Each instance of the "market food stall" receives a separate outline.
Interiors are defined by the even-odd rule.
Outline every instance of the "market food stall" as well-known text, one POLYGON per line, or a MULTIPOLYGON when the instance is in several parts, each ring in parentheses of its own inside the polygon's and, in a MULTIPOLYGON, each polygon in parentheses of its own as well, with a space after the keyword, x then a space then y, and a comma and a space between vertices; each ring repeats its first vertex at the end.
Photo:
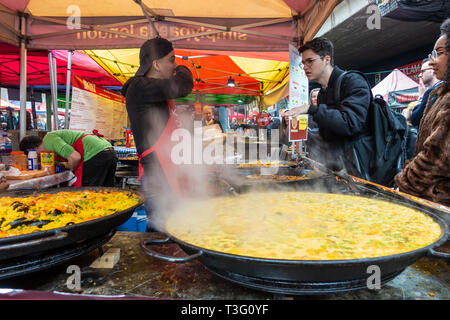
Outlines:
MULTIPOLYGON (((374 185, 368 186, 365 181, 341 180, 339 176, 325 175, 317 177, 309 176, 304 179, 293 179, 280 183, 276 176, 268 183, 257 183, 259 187, 271 188, 274 199, 288 188, 295 188, 296 207, 301 207, 302 193, 314 191, 319 187, 331 194, 343 194, 363 198, 379 198, 414 209, 434 227, 435 234, 431 236, 432 240, 406 251, 380 255, 318 261, 306 256, 290 256, 290 258, 275 256, 258 257, 250 254, 227 252, 193 243, 163 228, 159 232, 145 233, 115 233, 116 227, 128 219, 135 208, 143 203, 144 199, 137 194, 138 202, 120 209, 116 207, 109 216, 98 217, 89 221, 70 224, 28 234, 5 237, 0 241, 0 249, 3 253, 0 262, 0 287, 19 290, 2 291, 5 298, 33 297, 33 292, 29 293, 20 290, 38 290, 38 295, 57 297, 55 291, 71 293, 116 296, 142 296, 151 298, 226 299, 268 299, 284 296, 313 294, 332 298, 432 298, 445 299, 449 288, 440 281, 448 276, 448 269, 442 259, 446 254, 437 250, 448 238, 448 210, 438 206, 420 203, 399 193, 383 190, 374 185), (375 263, 381 268, 380 291, 367 291, 368 268, 375 263), (82 283, 78 290, 67 287, 67 268, 74 265, 80 267, 82 283), (99 267, 94 264, 109 249, 115 249, 113 263, 108 267, 99 267), (420 273, 417 268, 426 263, 432 263, 431 271, 439 275, 439 280, 420 273), (434 258, 424 258, 428 253, 434 258), (411 275, 418 277, 413 280, 409 279, 411 275), (171 239, 178 244, 170 244, 171 239)), ((111 43, 96 43, 105 33, 119 36, 134 35, 122 43, 128 45, 137 39, 140 44, 146 37, 132 33, 130 28, 141 29, 148 22, 144 21, 140 24, 131 24, 127 32, 83 25, 83 31, 79 31, 75 47, 84 48, 98 45, 99 49, 111 43)), ((57 31, 62 19, 47 18, 44 14, 50 14, 31 1, 30 10, 41 25, 52 24, 54 34, 45 34, 45 26, 40 31, 38 23, 30 40, 30 46, 56 47, 53 37, 59 38, 62 31, 57 31)), ((16 225, 45 226, 51 223, 47 217, 37 220, 24 217, 2 221, 2 225, 9 225, 7 232, 16 225)), ((258 35, 262 31, 244 29, 264 26, 264 20, 251 20, 246 25, 238 24, 233 32, 248 31, 248 36, 258 35)), ((200 34, 193 34, 183 40, 182 44, 188 48, 195 47, 194 38, 215 34, 213 30, 201 30, 200 34)), ((235 188, 226 181, 223 193, 231 192, 235 198, 247 193, 251 188, 235 188)), ((15 200, 4 206, 15 211, 30 211, 28 204, 15 200)), ((59 43, 59 49, 72 46, 69 36, 59 43)), ((297 27, 310 26, 307 17, 303 17, 297 27)), ((322 16, 338 2, 328 1, 322 16)), ((297 164, 286 163, 287 170, 297 170, 297 164)), ((121 202, 110 198, 103 201, 113 205, 121 202)), ((308 7, 311 17, 316 15, 313 4, 308 7)), ((237 170, 249 170, 253 164, 248 163, 237 170)), ((18 2, 17 6, 23 10, 29 2, 18 2)), ((294 38, 281 38, 283 45, 294 38)), ((313 34, 312 30, 303 30, 304 35, 313 34)), ((216 34, 224 34, 220 25, 216 34)), ((292 18, 288 6, 289 26, 292 18)), ((86 201, 95 199, 86 194, 86 201)), ((137 161, 123 156, 122 160, 137 161)), ((39 192, 44 197, 50 192, 39 192)), ((277 23, 285 24, 281 17, 277 23)), ((72 209, 79 210, 74 202, 72 209)), ((245 11, 237 5, 237 11, 245 11)), ((62 12, 50 12, 57 16, 62 12)), ((75 190, 63 190, 71 194, 75 190)), ((117 8, 110 8, 114 14, 117 8)), ((158 21, 164 28, 164 21, 158 21)), ((100 20, 93 16, 92 21, 100 20)), ((287 235, 281 232, 280 237, 287 235)), ((288 176, 298 176, 293 173, 288 176)))

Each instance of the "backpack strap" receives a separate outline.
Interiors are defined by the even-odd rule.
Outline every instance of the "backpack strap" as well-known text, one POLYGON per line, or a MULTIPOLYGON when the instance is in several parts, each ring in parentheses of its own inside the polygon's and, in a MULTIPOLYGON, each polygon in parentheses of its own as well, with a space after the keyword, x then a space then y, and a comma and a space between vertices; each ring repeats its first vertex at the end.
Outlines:
POLYGON ((370 89, 370 84, 366 76, 361 72, 357 70, 350 70, 348 71, 344 71, 337 79, 335 83, 334 97, 337 104, 341 103, 341 89, 343 80, 347 74, 354 73, 361 75, 365 80, 368 84, 371 98, 371 103, 373 99, 373 95, 371 90, 370 89))
MULTIPOLYGON (((337 107, 340 104, 341 100, 341 91, 342 83, 346 75, 351 73, 355 73, 361 75, 368 85, 369 89, 370 96, 370 100, 369 105, 371 109, 372 107, 376 101, 381 102, 377 100, 379 99, 375 99, 372 92, 370 88, 370 83, 367 78, 365 74, 357 70, 348 70, 350 71, 345 71, 336 79, 334 91, 334 96, 336 103, 337 107)), ((385 114, 387 117, 386 111, 381 108, 382 110, 385 114)), ((391 123, 388 124, 391 126, 391 123)))

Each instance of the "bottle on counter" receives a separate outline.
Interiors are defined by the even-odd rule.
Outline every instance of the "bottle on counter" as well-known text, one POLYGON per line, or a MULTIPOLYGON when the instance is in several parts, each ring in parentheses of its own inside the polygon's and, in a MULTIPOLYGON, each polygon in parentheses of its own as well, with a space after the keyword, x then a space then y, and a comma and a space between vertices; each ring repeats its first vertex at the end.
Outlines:
POLYGON ((28 170, 31 171, 35 170, 39 170, 39 166, 37 153, 36 150, 32 149, 28 151, 28 170))
POLYGON ((126 130, 126 148, 130 148, 131 146, 131 139, 130 139, 132 134, 131 129, 127 128, 125 128, 126 130))
POLYGON ((133 133, 130 133, 130 148, 134 148, 136 147, 133 133))

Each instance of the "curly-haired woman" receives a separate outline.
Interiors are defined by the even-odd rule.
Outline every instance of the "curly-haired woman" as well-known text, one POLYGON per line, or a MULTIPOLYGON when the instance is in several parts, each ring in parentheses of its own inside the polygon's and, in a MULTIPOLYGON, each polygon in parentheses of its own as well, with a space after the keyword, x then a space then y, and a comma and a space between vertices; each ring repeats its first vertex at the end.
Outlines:
POLYGON ((430 63, 438 80, 443 80, 443 84, 434 90, 430 95, 437 94, 437 98, 433 105, 428 102, 426 107, 420 124, 417 141, 413 158, 407 162, 403 170, 395 178, 396 183, 401 191, 433 201, 450 207, 450 64, 449 60, 450 44, 450 17, 441 24, 441 34, 436 42, 432 53, 430 57, 432 61, 430 63))

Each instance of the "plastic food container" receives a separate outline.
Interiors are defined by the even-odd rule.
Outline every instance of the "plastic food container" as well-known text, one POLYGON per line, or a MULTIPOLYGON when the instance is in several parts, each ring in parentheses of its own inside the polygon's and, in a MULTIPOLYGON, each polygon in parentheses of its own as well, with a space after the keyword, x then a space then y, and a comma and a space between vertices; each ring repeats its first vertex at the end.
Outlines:
POLYGON ((26 171, 28 168, 27 156, 25 155, 23 151, 12 151, 10 160, 12 166, 22 171, 26 171))

